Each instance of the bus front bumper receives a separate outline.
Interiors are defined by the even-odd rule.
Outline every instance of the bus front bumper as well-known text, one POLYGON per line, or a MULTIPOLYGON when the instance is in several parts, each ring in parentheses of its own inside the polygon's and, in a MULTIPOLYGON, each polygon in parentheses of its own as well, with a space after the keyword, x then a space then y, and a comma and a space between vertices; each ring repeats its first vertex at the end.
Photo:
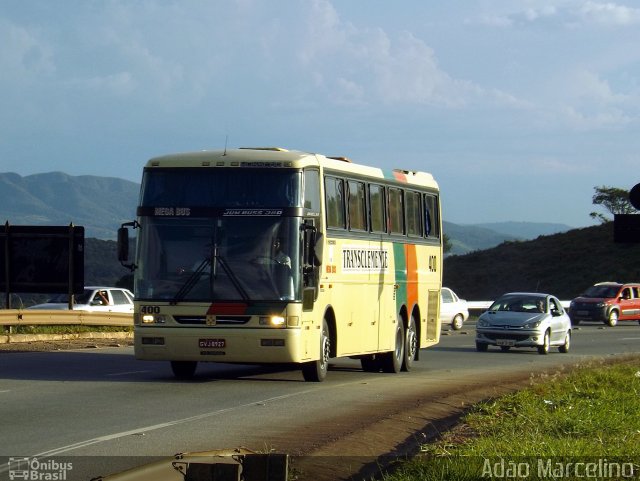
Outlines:
POLYGON ((312 360, 312 354, 302 342, 303 329, 293 329, 289 328, 275 329, 239 328, 232 329, 222 328, 194 328, 140 327, 136 326, 134 334, 134 349, 136 358, 142 360, 187 361, 241 363, 298 363, 312 360))

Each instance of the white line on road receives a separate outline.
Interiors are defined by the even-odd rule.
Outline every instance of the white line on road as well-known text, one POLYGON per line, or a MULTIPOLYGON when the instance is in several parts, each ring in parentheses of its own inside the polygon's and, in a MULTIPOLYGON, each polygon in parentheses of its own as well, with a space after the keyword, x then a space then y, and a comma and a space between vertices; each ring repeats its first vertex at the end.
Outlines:
POLYGON ((56 448, 51 450, 39 453, 31 457, 46 457, 58 455, 84 447, 133 435, 187 423, 223 414, 228 412, 253 406, 259 403, 266 403, 285 399, 317 391, 317 389, 311 389, 303 391, 251 402, 246 404, 209 412, 198 415, 176 420, 112 434, 91 439, 56 448))
POLYGON ((126 372, 112 373, 106 375, 109 376, 122 376, 126 375, 135 374, 148 373, 152 371, 144 370, 140 370, 142 371, 130 371, 126 372))

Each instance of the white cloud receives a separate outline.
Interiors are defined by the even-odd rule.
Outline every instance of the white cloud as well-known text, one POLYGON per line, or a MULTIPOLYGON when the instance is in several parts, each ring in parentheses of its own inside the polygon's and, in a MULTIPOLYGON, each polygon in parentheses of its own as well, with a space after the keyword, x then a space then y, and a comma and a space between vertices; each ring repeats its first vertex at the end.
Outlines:
POLYGON ((0 18, 0 64, 3 73, 0 79, 0 83, 19 83, 36 81, 41 78, 50 76, 56 71, 51 48, 39 38, 38 32, 9 22, 0 18))
POLYGON ((614 3, 603 3, 588 1, 580 8, 579 13, 584 20, 608 26, 628 26, 640 24, 640 9, 628 7, 614 3))

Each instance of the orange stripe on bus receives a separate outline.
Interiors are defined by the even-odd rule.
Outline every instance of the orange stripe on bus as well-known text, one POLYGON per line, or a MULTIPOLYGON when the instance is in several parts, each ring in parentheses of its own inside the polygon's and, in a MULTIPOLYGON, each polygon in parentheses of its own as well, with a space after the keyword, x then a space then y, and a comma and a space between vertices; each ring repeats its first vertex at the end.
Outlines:
POLYGON ((418 266, 416 249, 416 245, 407 244, 405 247, 405 253, 407 277, 407 308, 410 309, 418 302, 418 266))
POLYGON ((407 178, 405 174, 401 172, 394 170, 393 173, 393 177, 394 175, 395 179, 401 182, 407 182, 407 178))

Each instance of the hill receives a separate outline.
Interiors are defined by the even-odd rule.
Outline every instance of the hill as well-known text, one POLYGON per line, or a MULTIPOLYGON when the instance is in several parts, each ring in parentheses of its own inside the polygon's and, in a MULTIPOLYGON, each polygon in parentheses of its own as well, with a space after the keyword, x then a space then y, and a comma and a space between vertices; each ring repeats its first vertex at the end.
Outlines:
POLYGON ((575 297, 591 284, 603 281, 640 281, 640 244, 617 244, 613 242, 613 222, 601 225, 572 230, 527 241, 509 241, 492 248, 463 255, 448 256, 443 263, 443 284, 455 290, 460 296, 469 300, 490 300, 508 291, 530 291, 549 292, 565 300, 575 297))
POLYGON ((0 173, 0 220, 15 225, 67 225, 71 223, 85 227, 85 238, 115 239, 117 229, 122 223, 134 219, 140 185, 136 183, 116 178, 93 176, 72 176, 58 172, 24 176, 12 173, 0 173))

